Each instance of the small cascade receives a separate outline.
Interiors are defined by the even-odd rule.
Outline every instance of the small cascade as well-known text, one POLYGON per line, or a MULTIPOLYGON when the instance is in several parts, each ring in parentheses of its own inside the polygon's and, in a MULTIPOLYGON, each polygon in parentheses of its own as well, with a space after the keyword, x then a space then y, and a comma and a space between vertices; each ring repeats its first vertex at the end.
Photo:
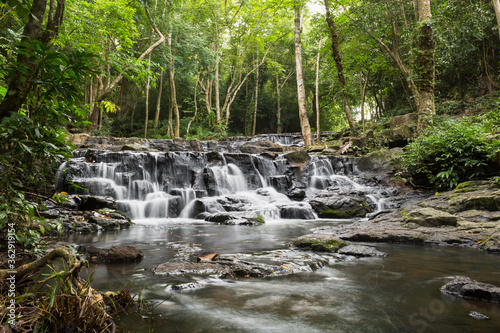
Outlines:
POLYGON ((284 155, 202 152, 114 152, 94 150, 76 151, 72 160, 62 164, 58 172, 58 188, 69 193, 101 195, 111 196, 116 199, 119 209, 134 220, 175 218, 192 219, 205 219, 215 214, 228 214, 239 215, 249 213, 262 216, 266 219, 313 219, 317 217, 307 200, 322 192, 362 191, 376 205, 378 210, 384 209, 386 195, 376 187, 363 185, 355 181, 357 173, 354 158, 341 157, 311 156, 308 162, 300 167, 291 165, 284 155), (66 178, 63 186, 61 180, 64 176, 66 178))

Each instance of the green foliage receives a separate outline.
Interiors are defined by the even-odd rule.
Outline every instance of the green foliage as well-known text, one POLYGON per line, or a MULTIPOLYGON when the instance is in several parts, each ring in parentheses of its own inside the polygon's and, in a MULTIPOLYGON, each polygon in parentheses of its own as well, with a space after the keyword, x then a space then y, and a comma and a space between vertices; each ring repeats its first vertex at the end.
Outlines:
POLYGON ((10 68, 11 74, 20 73, 32 81, 32 86, 37 88, 29 91, 26 103, 28 110, 21 110, 1 119, 0 128, 0 215, 0 232, 5 232, 7 223, 15 223, 16 237, 20 245, 29 249, 37 246, 44 229, 38 226, 44 221, 37 217, 36 193, 51 193, 55 168, 61 160, 70 156, 72 149, 66 140, 65 124, 76 121, 71 117, 81 115, 81 111, 75 106, 81 97, 79 86, 84 76, 92 72, 89 66, 90 54, 75 52, 69 55, 53 50, 49 46, 36 41, 30 43, 25 43, 20 51, 25 52, 37 66, 34 72, 27 73, 21 64, 13 63, 10 68))
POLYGON ((430 128, 412 143, 408 145, 402 160, 403 172, 413 177, 418 181, 423 179, 425 183, 443 189, 451 189, 456 187, 458 183, 472 179, 480 179, 497 170, 495 164, 497 154, 500 150, 500 141, 489 138, 489 133, 482 124, 469 122, 465 120, 456 121, 446 120, 430 128))

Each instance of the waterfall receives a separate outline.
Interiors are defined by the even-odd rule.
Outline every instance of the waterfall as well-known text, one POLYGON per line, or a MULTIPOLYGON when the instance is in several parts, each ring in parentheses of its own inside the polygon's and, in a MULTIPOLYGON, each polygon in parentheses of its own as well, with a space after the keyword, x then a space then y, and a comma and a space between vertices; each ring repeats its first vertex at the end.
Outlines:
POLYGON ((316 216, 307 200, 321 191, 343 191, 348 190, 362 191, 382 210, 385 202, 378 188, 360 185, 354 179, 357 173, 353 158, 317 156, 312 155, 307 163, 301 167, 290 165, 283 153, 275 156, 237 153, 193 152, 115 152, 92 150, 75 152, 73 159, 61 165, 58 175, 60 179, 65 172, 66 179, 65 188, 68 193, 85 193, 111 196, 116 199, 119 209, 134 220, 175 218, 204 219, 208 216, 219 213, 236 214, 255 213, 267 219, 314 219, 316 216), (290 192, 301 190, 307 192, 306 198, 292 200, 290 192))

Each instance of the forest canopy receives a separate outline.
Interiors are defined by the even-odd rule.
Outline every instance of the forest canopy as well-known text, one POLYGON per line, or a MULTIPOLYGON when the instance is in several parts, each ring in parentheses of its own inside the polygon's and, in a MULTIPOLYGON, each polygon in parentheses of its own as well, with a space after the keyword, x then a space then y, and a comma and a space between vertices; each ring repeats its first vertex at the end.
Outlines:
POLYGON ((307 112, 313 130, 334 130, 357 125, 349 123, 348 110, 356 122, 418 111, 424 94, 431 94, 438 112, 460 112, 460 107, 450 111, 449 102, 469 101, 481 96, 495 96, 498 85, 498 64, 499 32, 495 14, 495 2, 427 0, 411 1, 311 1, 285 0, 257 1, 185 0, 181 1, 63 0, 39 1, 3 0, 0 9, 0 94, 5 97, 0 107, 2 119, 12 111, 26 110, 31 115, 41 95, 40 82, 47 87, 43 74, 54 75, 52 66, 64 58, 77 67, 83 56, 88 61, 89 71, 66 69, 64 75, 73 70, 72 89, 50 99, 71 101, 71 107, 63 107, 69 119, 87 122, 65 124, 72 131, 86 131, 95 135, 144 136, 151 138, 198 137, 214 137, 300 131, 297 95, 294 32, 295 7, 300 9, 303 74, 307 112), (36 9, 41 23, 30 27, 30 12, 36 9), (42 61, 49 54, 58 60, 42 61), (318 123, 316 109, 320 115, 318 123))

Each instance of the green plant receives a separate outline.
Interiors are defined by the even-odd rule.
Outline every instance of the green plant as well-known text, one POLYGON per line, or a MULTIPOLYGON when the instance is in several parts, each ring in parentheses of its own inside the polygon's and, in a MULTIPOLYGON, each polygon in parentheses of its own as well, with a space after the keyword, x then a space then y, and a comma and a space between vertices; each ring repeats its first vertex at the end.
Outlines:
POLYGON ((496 171, 495 164, 496 155, 500 149, 500 141, 490 138, 487 130, 480 124, 468 122, 464 120, 457 121, 449 120, 444 120, 429 128, 414 141, 408 145, 402 159, 402 166, 403 172, 421 183, 443 189, 453 189, 461 182, 472 179, 481 179, 496 171))
POLYGON ((0 124, 0 233, 5 233, 7 223, 14 223, 16 236, 20 246, 33 250, 41 239, 39 224, 44 222, 37 214, 41 194, 51 196, 55 168, 62 160, 71 156, 72 147, 66 140, 65 126, 72 122, 76 122, 75 117, 84 117, 83 112, 76 106, 82 95, 79 86, 82 82, 83 77, 93 72, 89 66, 89 61, 93 56, 85 53, 77 52, 68 55, 51 49, 50 45, 34 40, 29 43, 22 43, 22 52, 27 54, 36 68, 31 72, 21 63, 10 64, 12 73, 22 73, 29 76, 31 90, 27 90, 27 98, 23 108, 10 112, 10 116, 2 117, 0 124))

